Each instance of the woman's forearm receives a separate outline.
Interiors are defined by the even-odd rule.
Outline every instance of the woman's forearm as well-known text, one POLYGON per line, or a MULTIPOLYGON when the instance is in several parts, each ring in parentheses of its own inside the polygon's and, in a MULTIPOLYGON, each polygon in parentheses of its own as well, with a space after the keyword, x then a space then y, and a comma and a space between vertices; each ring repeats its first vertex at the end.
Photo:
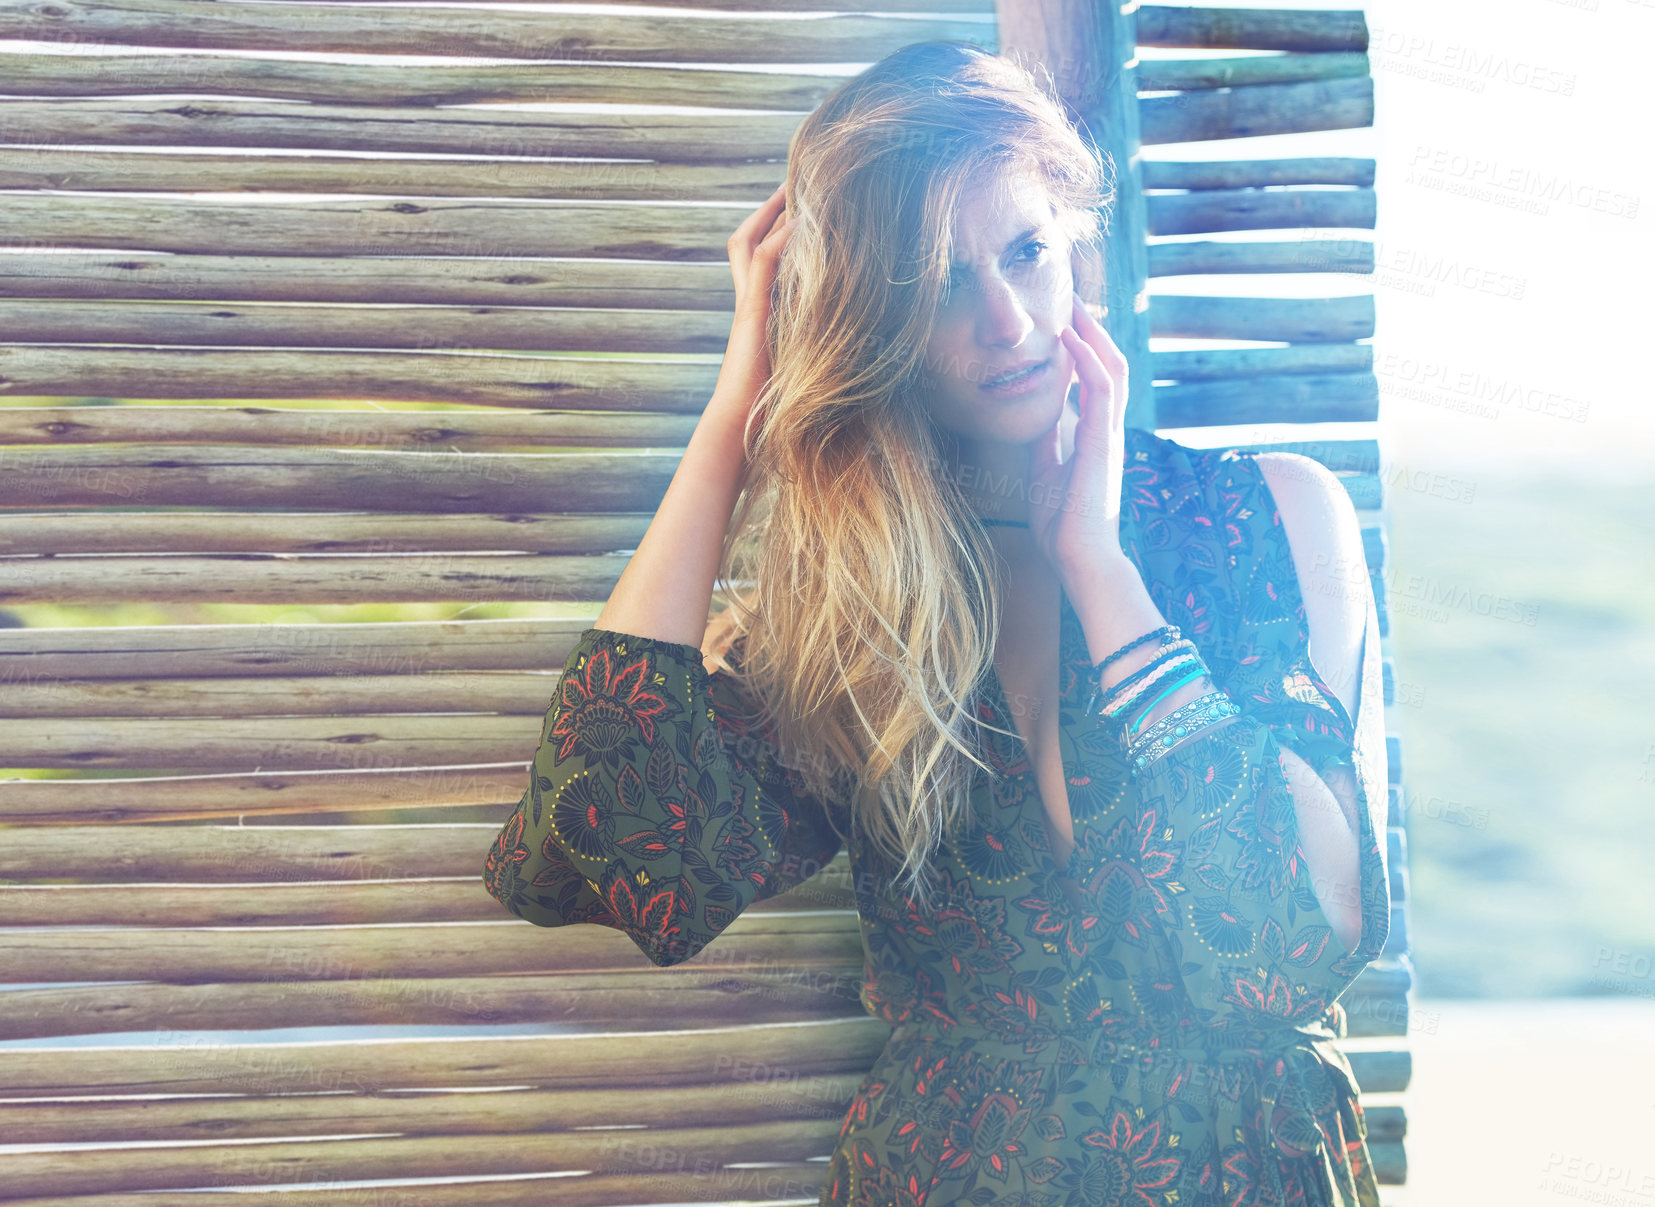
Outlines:
POLYGON ((700 647, 705 634, 722 544, 742 483, 744 461, 741 444, 741 419, 738 409, 721 406, 716 399, 696 427, 661 504, 595 622, 597 627, 700 647))
MULTIPOLYGON (((1084 630, 1090 659, 1094 665, 1135 638, 1169 623, 1151 598, 1136 566, 1125 556, 1071 575, 1066 589, 1084 630)), ((1155 659, 1159 649, 1155 643, 1146 643, 1123 655, 1102 672, 1101 687, 1104 693, 1155 659)), ((1204 676, 1179 687, 1158 702, 1142 721, 1144 728, 1181 705, 1212 691, 1212 682, 1204 676)))

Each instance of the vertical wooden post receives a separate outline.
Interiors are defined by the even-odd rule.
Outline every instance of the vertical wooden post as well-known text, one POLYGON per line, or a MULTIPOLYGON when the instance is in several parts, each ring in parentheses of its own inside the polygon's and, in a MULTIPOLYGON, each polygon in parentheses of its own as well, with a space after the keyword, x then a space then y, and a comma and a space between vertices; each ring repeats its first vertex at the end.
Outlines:
POLYGON ((1131 372, 1126 422, 1132 426, 1154 428, 1155 412, 1150 364, 1147 277, 1147 218, 1142 186, 1140 128, 1137 92, 1136 0, 996 0, 999 53, 1037 70, 1043 65, 1050 73, 1073 121, 1115 165, 1115 190, 1105 247, 1104 325, 1127 358, 1131 372))

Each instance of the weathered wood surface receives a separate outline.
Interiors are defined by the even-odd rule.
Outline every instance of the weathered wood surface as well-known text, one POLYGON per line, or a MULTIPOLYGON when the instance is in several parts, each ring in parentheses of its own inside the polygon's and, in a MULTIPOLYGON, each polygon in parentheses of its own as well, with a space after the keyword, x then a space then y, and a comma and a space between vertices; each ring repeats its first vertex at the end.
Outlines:
POLYGON ((646 513, 605 517, 570 515, 429 515, 421 514, 228 512, 133 513, 112 527, 103 513, 0 513, 0 554, 178 553, 361 554, 507 551, 569 555, 635 550, 652 517, 646 513))
POLYGON ((553 409, 539 412, 482 410, 353 411, 255 407, 73 406, 0 408, 0 445, 62 445, 111 443, 270 444, 371 448, 406 451, 449 451, 494 452, 601 445, 617 447, 685 447, 700 415, 606 415, 599 427, 591 417, 553 409))
POLYGON ((733 311, 734 293, 727 263, 640 263, 586 259, 541 259, 517 253, 502 243, 500 255, 476 254, 457 259, 353 257, 348 246, 334 256, 275 254, 143 254, 18 252, 0 256, 0 297, 126 299, 491 305, 733 311))
POLYGON ((934 39, 965 39, 993 49, 994 26, 966 18, 815 14, 798 20, 755 21, 751 16, 658 13, 642 19, 634 15, 480 9, 457 12, 410 7, 397 11, 393 20, 370 7, 300 3, 223 4, 205 0, 145 0, 140 6, 116 0, 77 0, 72 4, 19 6, 0 9, 0 38, 47 41, 74 39, 108 45, 203 49, 345 52, 485 58, 552 59, 573 58, 590 63, 613 61, 663 63, 850 63, 874 61, 911 42, 934 39))
POLYGON ((699 416, 717 383, 717 362, 450 352, 359 352, 332 350, 207 349, 0 345, 0 396, 73 396, 140 399, 339 399, 493 406, 538 410, 550 407, 610 413, 659 412, 699 416))
POLYGON ((1159 293, 1151 299, 1149 311, 1152 334, 1167 337, 1343 344, 1373 336, 1375 325, 1375 310, 1372 295, 1318 298, 1216 297, 1159 293))
POLYGON ((1338 157, 1304 157, 1298 158, 1219 160, 1196 161, 1148 160, 1142 165, 1145 189, 1232 189, 1290 185, 1345 185, 1370 188, 1375 181, 1376 161, 1370 158, 1338 157))
MULTIPOLYGON (((20 53, 7 56, 8 91, 17 98, 122 96, 193 93, 223 97, 242 95, 326 105, 425 106, 491 103, 634 103, 641 94, 662 105, 809 112, 848 75, 564 62, 549 70, 544 64, 395 64, 309 62, 251 56, 234 58, 184 52, 74 56, 20 53)), ((1136 85, 1141 92, 1214 88, 1354 77, 1369 74, 1368 55, 1349 51, 1221 58, 1153 59, 1140 62, 1136 85)))
POLYGON ((1374 123, 1373 79, 1367 76, 1283 84, 1268 84, 1232 89, 1188 91, 1181 94, 1145 96, 1139 102, 1143 143, 1149 145, 1367 127, 1374 123))
POLYGON ((1243 241, 1162 241, 1149 245, 1148 265, 1150 276, 1240 273, 1371 273, 1374 269, 1374 246, 1369 240, 1335 240, 1309 239, 1287 242, 1243 241))
MULTIPOLYGON (((706 1125, 731 1124, 750 1118, 756 1110, 768 1110, 775 1119, 842 1116, 862 1080, 857 1074, 781 1078, 743 1087, 726 1083, 663 1087, 655 1094, 622 1096, 603 1089, 505 1091, 488 1095, 406 1092, 391 1096, 351 1093, 242 1098, 226 1097, 151 1100, 139 1106, 126 1102, 9 1103, 0 1098, 0 1132, 16 1143, 199 1141, 372 1132, 465 1135, 499 1132, 558 1132, 574 1125, 663 1127, 693 1118, 706 1125)), ((546 984, 546 978, 516 978, 526 987, 546 984)), ((658 970, 666 982, 673 970, 658 970)), ((631 975, 655 978, 655 972, 631 975)))

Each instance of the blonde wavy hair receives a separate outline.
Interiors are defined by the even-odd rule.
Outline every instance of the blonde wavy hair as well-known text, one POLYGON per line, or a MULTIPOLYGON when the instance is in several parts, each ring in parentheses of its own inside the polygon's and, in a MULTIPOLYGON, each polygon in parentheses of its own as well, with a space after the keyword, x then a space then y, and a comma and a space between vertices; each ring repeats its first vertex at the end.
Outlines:
POLYGON ((1027 173, 1043 184, 1068 247, 1082 298, 1102 296, 1102 215, 1114 192, 1105 161, 1074 126, 1049 83, 1013 62, 962 42, 926 42, 907 46, 838 87, 796 130, 789 146, 786 209, 799 219, 779 266, 768 340, 773 374, 753 405, 744 437, 749 469, 723 542, 716 592, 729 602, 710 619, 703 650, 711 666, 731 673, 775 735, 775 758, 804 791, 850 819, 891 860, 909 895, 928 901, 931 858, 966 813, 974 765, 992 773, 975 743, 980 727, 1008 733, 976 716, 975 699, 992 664, 1000 613, 993 546, 951 476, 943 471, 945 438, 917 400, 935 315, 947 296, 954 216, 970 188, 1027 173), (722 655, 745 633, 739 667, 722 655))

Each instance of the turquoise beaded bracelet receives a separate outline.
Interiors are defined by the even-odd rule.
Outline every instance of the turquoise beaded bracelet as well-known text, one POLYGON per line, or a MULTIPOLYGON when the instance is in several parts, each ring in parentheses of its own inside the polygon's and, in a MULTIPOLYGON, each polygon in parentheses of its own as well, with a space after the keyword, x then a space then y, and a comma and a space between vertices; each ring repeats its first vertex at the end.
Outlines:
POLYGON ((1131 740, 1126 750, 1127 759, 1134 769, 1140 771, 1157 761, 1183 740, 1202 729, 1241 712, 1240 706, 1221 689, 1217 689, 1179 707, 1156 722, 1141 734, 1131 740))

